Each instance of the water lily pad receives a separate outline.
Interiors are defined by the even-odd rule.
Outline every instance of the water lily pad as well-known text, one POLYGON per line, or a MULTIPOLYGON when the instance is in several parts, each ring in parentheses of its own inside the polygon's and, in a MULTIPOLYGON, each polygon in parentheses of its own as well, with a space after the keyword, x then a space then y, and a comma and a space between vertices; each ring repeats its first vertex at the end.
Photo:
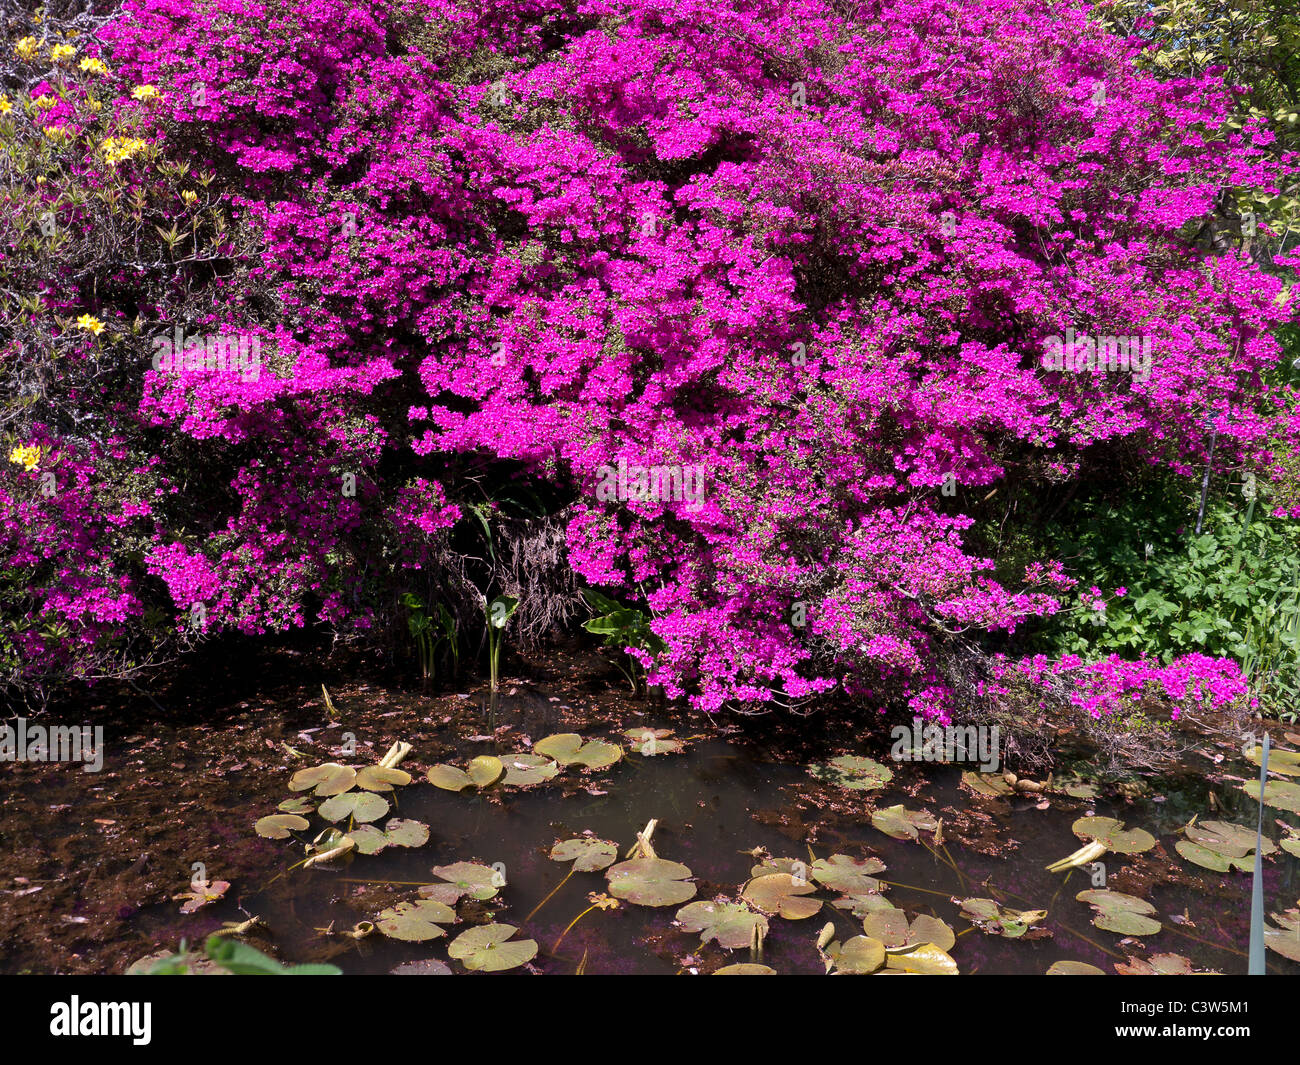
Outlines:
POLYGON ((834 972, 847 975, 863 975, 873 973, 885 965, 886 953, 884 945, 869 936, 854 936, 843 943, 835 942, 828 945, 824 954, 828 972, 834 972))
POLYGON ((379 853, 387 847, 388 841, 384 832, 376 826, 368 824, 362 824, 354 827, 348 834, 353 840, 359 853, 366 855, 371 855, 379 853))
POLYGON ((863 929, 868 936, 881 942, 888 951, 902 950, 927 943, 946 951, 955 944, 955 935, 951 927, 941 920, 927 915, 919 915, 909 923, 906 914, 899 909, 878 910, 863 916, 863 929))
POLYGON ((832 759, 824 765, 813 765, 809 767, 810 774, 820 780, 850 790, 874 790, 882 787, 893 778, 893 771, 880 763, 862 756, 845 755, 832 759))
POLYGON ((751 878, 776 873, 784 873, 793 877, 797 883, 807 883, 809 878, 809 867, 807 862, 799 859, 769 857, 751 868, 751 878))
POLYGON ((805 919, 814 915, 820 910, 822 904, 820 900, 801 897, 809 895, 816 891, 816 886, 807 882, 801 883, 788 873, 768 873, 749 880, 742 892, 742 898, 763 912, 792 920, 805 919))
POLYGON ((739 963, 728 965, 717 970, 711 975, 777 975, 777 971, 769 966, 755 963, 739 963))
POLYGON ((536 956, 538 947, 536 941, 531 939, 517 940, 510 939, 517 930, 515 926, 493 923, 472 928, 458 936, 448 947, 448 955, 472 971, 495 972, 511 969, 526 964, 536 956))
POLYGON ((316 807, 314 802, 305 796, 296 796, 285 800, 278 805, 277 809, 286 813, 303 815, 313 813, 316 807))
POLYGON ((887 968, 924 975, 958 975, 959 971, 956 963, 942 948, 930 943, 925 943, 905 953, 888 953, 886 960, 887 968))
POLYGON ((1279 840, 1279 846, 1286 852, 1296 857, 1300 857, 1300 830, 1287 824, 1282 823, 1283 828, 1287 834, 1285 838, 1279 840))
POLYGON ((559 766, 554 762, 537 754, 511 754, 502 759, 505 769, 504 784, 515 786, 527 786, 549 781, 559 773, 559 766))
POLYGON ((390 809, 389 803, 383 798, 371 792, 349 792, 337 795, 323 802, 317 813, 328 821, 338 822, 350 817, 359 822, 371 822, 385 815, 390 809))
MULTIPOLYGON (((1300 785, 1287 781, 1269 780, 1264 790, 1264 805, 1294 813, 1300 814, 1300 785)), ((1251 780, 1240 786, 1252 798, 1259 802, 1259 780, 1251 780)))
POLYGON ((422 899, 417 901, 401 903, 380 913, 375 920, 375 926, 383 934, 391 938, 407 941, 425 941, 443 936, 447 933, 441 925, 455 922, 457 916, 450 906, 434 900, 422 899))
POLYGON ((289 789, 296 792, 313 788, 316 795, 323 797, 337 795, 347 791, 353 787, 356 779, 356 770, 336 763, 326 763, 321 765, 301 770, 293 774, 289 783, 289 789))
POLYGON ((257 834, 266 838, 277 839, 288 838, 291 831, 300 831, 308 828, 311 824, 306 818, 293 814, 283 813, 265 816, 258 820, 254 826, 257 834))
POLYGON ((1080 781, 1073 781, 1065 784, 1061 789, 1065 794, 1075 798, 1087 800, 1095 799, 1099 793, 1097 787, 1092 783, 1080 781))
POLYGON ((983 932, 1008 938, 1043 938, 1051 935, 1049 930, 1033 927, 1047 917, 1047 910, 1021 911, 1002 906, 992 899, 977 897, 958 900, 962 914, 983 932))
MULTIPOLYGON (((491 898, 496 895, 503 882, 500 872, 494 868, 470 862, 461 862, 445 866, 436 867, 431 870, 434 875, 454 886, 460 893, 481 901, 491 898)), ((435 897, 432 892, 424 897, 435 897)))
POLYGON ((1121 854, 1131 854, 1142 853, 1153 848, 1156 844, 1156 838, 1141 828, 1125 829, 1123 822, 1107 817, 1087 817, 1076 820, 1071 829, 1078 838, 1086 840, 1095 840, 1105 845, 1110 851, 1121 854))
POLYGON ((1058 960, 1051 965, 1045 975, 1106 975, 1105 971, 1088 963, 1072 960, 1058 960))
POLYGON ((1140 959, 1130 956, 1127 963, 1115 963, 1114 967, 1117 973, 1124 975, 1148 976, 1153 975, 1201 975, 1212 974, 1208 971, 1195 971, 1189 958, 1175 954, 1165 953, 1154 955, 1149 959, 1140 959))
MULTIPOLYGON (((1286 776, 1300 776, 1300 752, 1288 750, 1272 746, 1269 753, 1268 769, 1270 773, 1276 773, 1286 776)), ((1262 753, 1262 745, 1256 745, 1246 756, 1247 760, 1256 766, 1261 765, 1262 753)))
POLYGON ((436 959, 422 959, 400 965, 389 971, 389 975, 453 975, 452 969, 445 963, 436 959))
POLYGON ((388 821, 384 827, 384 832, 390 846, 398 846, 412 848, 423 846, 429 841, 429 830, 428 826, 418 821, 407 819, 393 818, 388 821))
POLYGON ((309 844, 305 845, 308 865, 333 867, 336 863, 346 858, 356 850, 355 839, 336 828, 330 828, 323 831, 309 844))
POLYGON ((861 860, 842 854, 836 854, 824 859, 819 859, 812 864, 808 874, 821 885, 831 890, 846 894, 880 893, 880 882, 871 875, 885 871, 885 864, 876 857, 861 860))
POLYGON ((230 882, 222 880, 191 882, 191 891, 173 896, 174 900, 186 900, 179 912, 188 914, 219 900, 224 896, 231 886, 230 882))
MULTIPOLYGON (((1233 866, 1245 872, 1254 872, 1255 829, 1218 821, 1185 826, 1184 832, 1187 838, 1176 843, 1175 848, 1184 858, 1204 868, 1219 872, 1226 872, 1233 866)), ((1262 839, 1263 854, 1274 853, 1277 848, 1269 839, 1262 839)))
POLYGON ((754 943, 756 930, 760 941, 768 935, 768 919, 742 904, 732 902, 698 901, 689 904, 677 912, 676 920, 686 932, 701 932, 701 945, 713 940, 726 949, 737 949, 750 947, 754 943))
POLYGON ((894 904, 880 894, 872 892, 862 892, 845 895, 832 901, 832 906, 849 911, 854 916, 860 918, 864 917, 868 914, 882 910, 895 909, 894 904))
POLYGON ((610 894, 635 904, 654 907, 672 905, 684 902, 696 895, 696 886, 688 881, 692 874, 689 868, 683 864, 659 858, 637 858, 614 865, 607 872, 610 894))
POLYGON ((903 840, 908 839, 915 840, 919 838, 919 831, 934 831, 937 827, 937 822, 928 812, 906 810, 901 804, 872 812, 871 819, 873 826, 893 838, 903 840))
POLYGON ((977 794, 987 797, 995 798, 1005 797, 1014 793, 1014 789, 1006 781, 1000 773, 981 773, 970 771, 964 771, 961 776, 961 783, 969 788, 977 794))
POLYGON ((680 740, 671 738, 674 730, 642 727, 633 727, 624 731, 623 735, 628 739, 631 750, 646 757, 679 752, 683 749, 683 744, 680 740))
POLYGON ((474 781, 466 772, 456 767, 445 764, 439 764, 431 767, 426 774, 426 778, 429 783, 443 790, 458 792, 468 787, 474 786, 474 781))
POLYGON ((466 772, 473 784, 480 789, 487 787, 499 779, 504 771, 504 765, 499 758, 489 755, 475 757, 468 765, 466 772))
POLYGON ((409 774, 399 769, 375 765, 365 767, 357 772, 355 782, 356 786, 364 790, 375 792, 390 791, 396 786, 405 786, 410 784, 412 779, 409 774))
POLYGON ((599 871, 606 868, 616 860, 618 855, 618 846, 614 842, 591 837, 581 837, 556 843, 550 851, 549 857, 556 862, 574 861, 573 870, 581 872, 599 871))
POLYGON ((1157 912, 1151 904, 1139 898, 1110 890, 1085 890, 1076 895, 1076 899, 1090 904, 1096 910, 1092 923, 1096 927, 1124 935, 1150 935, 1158 933, 1161 929, 1160 922, 1151 918, 1157 912))
POLYGON ((1276 922, 1280 927, 1264 925, 1264 939, 1266 947, 1293 961, 1300 962, 1300 909, 1292 908, 1282 913, 1271 914, 1270 919, 1276 922))
POLYGON ((562 765, 580 764, 591 769, 604 769, 614 764, 622 758, 622 749, 615 745, 601 740, 584 741, 580 735, 573 733, 550 735, 532 746, 536 753, 553 759, 562 765))

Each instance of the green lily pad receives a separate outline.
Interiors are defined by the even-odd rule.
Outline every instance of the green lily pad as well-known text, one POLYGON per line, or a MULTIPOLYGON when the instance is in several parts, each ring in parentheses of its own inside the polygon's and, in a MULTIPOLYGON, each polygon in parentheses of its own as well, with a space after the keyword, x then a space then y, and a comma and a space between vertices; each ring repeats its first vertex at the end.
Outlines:
POLYGON ((959 971, 956 963, 942 948, 930 943, 925 943, 907 952, 891 953, 887 954, 886 963, 887 968, 924 975, 958 975, 959 971))
MULTIPOLYGON (((1264 790, 1264 804, 1279 809, 1300 815, 1300 785, 1287 781, 1269 780, 1264 790)), ((1252 798, 1259 802, 1259 780, 1251 780, 1240 786, 1252 798)))
POLYGON ((277 809, 286 813, 302 815, 313 813, 316 807, 314 802, 304 796, 297 796, 285 800, 278 805, 277 809))
POLYGON ((348 834, 355 842, 357 851, 362 854, 369 855, 377 854, 387 847, 388 841, 385 833, 376 826, 368 824, 355 825, 348 834))
MULTIPOLYGON (((1268 767, 1269 772, 1287 776, 1300 776, 1300 752, 1292 751, 1275 747, 1270 747, 1268 767)), ((1262 745, 1256 745, 1246 756, 1247 760, 1255 766, 1260 766, 1262 758, 1262 745)))
MULTIPOLYGON (((467 895, 481 901, 494 897, 503 883, 500 873, 494 868, 470 862, 462 862, 436 867, 431 870, 434 875, 454 886, 459 891, 461 896, 467 895)), ((421 888, 421 893, 427 898, 439 897, 432 891, 425 895, 425 888, 421 888)))
POLYGON ((1106 975, 1105 971, 1093 965, 1079 961, 1071 960, 1058 960, 1052 964, 1046 972, 1046 975, 1106 975))
POLYGON ((886 961, 885 947, 878 941, 868 936, 854 936, 843 943, 833 942, 827 946, 824 956, 828 972, 834 972, 847 975, 864 975, 876 972, 886 961))
POLYGON ((970 771, 964 771, 961 776, 961 783, 969 788, 977 794, 992 798, 999 798, 1014 794, 1014 789, 1006 781, 1000 773, 981 773, 970 771))
POLYGON ((793 877, 796 882, 802 884, 807 883, 809 878, 809 864, 801 859, 783 858, 768 858, 751 868, 751 877, 757 877, 774 873, 784 873, 793 877))
POLYGON ((418 901, 401 903, 380 913, 375 920, 375 927, 383 934, 391 938, 407 941, 426 941, 443 936, 447 933, 441 925, 455 922, 456 915, 449 905, 433 900, 423 899, 418 901))
POLYGON ((474 786, 474 781, 466 772, 456 767, 445 764, 433 765, 427 772, 425 777, 429 783, 443 790, 458 792, 468 787, 474 786))
POLYGON ((717 970, 711 975, 777 975, 777 971, 769 966, 755 963, 739 963, 728 965, 717 970))
POLYGON ((751 910, 745 905, 732 902, 698 901, 688 904, 677 912, 676 921, 685 931, 701 933, 701 946, 712 940, 724 948, 731 949, 749 948, 754 942, 756 929, 760 943, 766 936, 769 928, 767 918, 751 910))
POLYGON ((1283 822, 1282 827, 1288 835, 1279 841, 1279 846, 1286 852, 1296 857, 1300 857, 1300 830, 1283 822))
POLYGON ((1064 785, 1061 789, 1065 794, 1075 798, 1087 800, 1095 799, 1099 793, 1096 786, 1090 782, 1074 781, 1064 785))
POLYGON ((880 882, 871 875, 885 870, 885 864, 875 857, 861 860, 840 853, 813 862, 808 874, 821 885, 831 890, 845 894, 880 893, 880 882))
POLYGON ((390 846, 397 846, 409 848, 416 848, 425 845, 429 839, 429 827, 417 820, 394 818, 388 821, 384 827, 384 832, 390 846))
POLYGON ((1264 939, 1266 947, 1293 961, 1300 962, 1300 909, 1291 908, 1281 913, 1270 914, 1270 919, 1276 922, 1280 927, 1264 925, 1264 939))
MULTIPOLYGON (((1184 832, 1187 838, 1176 843, 1175 848, 1184 858, 1204 868, 1219 872, 1226 872, 1233 866, 1245 872, 1254 872, 1254 850, 1256 839, 1255 829, 1218 821, 1186 826, 1184 832)), ((1263 854, 1273 853, 1278 848, 1269 839, 1262 839, 1263 854)))
POLYGON ((511 754, 502 759, 505 769, 504 784, 514 786, 528 786, 551 780, 559 773, 559 766, 554 762, 537 754, 511 754))
POLYGON ((1047 910, 1021 911, 1002 906, 992 899, 977 897, 958 900, 962 914, 983 932, 1008 938, 1040 938, 1052 935, 1048 930, 1034 927, 1047 916, 1047 910))
POLYGON ((1156 844, 1156 838, 1141 828, 1125 829, 1122 822, 1109 817, 1085 817, 1073 822, 1072 831, 1078 837, 1086 841, 1095 840, 1104 844, 1112 852, 1122 854, 1131 854, 1142 853, 1153 848, 1156 844))
POLYGON ((1162 927, 1159 921, 1151 918, 1157 912, 1151 904, 1139 898, 1110 890, 1085 890, 1076 895, 1076 899, 1090 904, 1096 910, 1092 923, 1096 927, 1124 935, 1150 935, 1158 933, 1162 927))
POLYGON ((692 875, 690 869, 683 864, 659 858, 635 858, 610 867, 606 873, 609 883, 609 894, 635 904, 654 907, 673 905, 687 901, 696 894, 696 886, 688 880, 692 875))
POLYGON ((919 831, 934 831, 937 827, 937 822, 928 812, 906 810, 901 804, 872 812, 871 819, 873 826, 893 838, 902 840, 919 838, 919 831))
POLYGON ((552 759, 564 766, 579 764, 591 769, 601 769, 609 767, 621 759, 623 752, 618 746, 601 740, 584 741, 580 735, 569 733, 549 736, 533 745, 534 752, 552 759))
POLYGON ((927 915, 919 915, 909 923, 906 914, 899 909, 878 910, 863 916, 863 927, 866 935, 881 942, 888 951, 902 950, 929 943, 946 952, 955 944, 955 935, 951 927, 941 920, 927 915))
POLYGON ((556 862, 574 861, 573 870, 581 872, 599 871, 606 868, 616 860, 618 855, 618 846, 614 842, 591 837, 581 837, 556 843, 550 851, 549 857, 556 862))
POLYGON ((350 817, 359 822, 371 822, 385 815, 390 809, 389 803, 378 795, 371 792, 348 792, 336 795, 322 803, 317 813, 328 821, 338 822, 350 817))
POLYGON ((318 867, 332 868, 341 860, 349 857, 356 848, 354 840, 337 828, 330 828, 323 831, 309 844, 305 845, 306 854, 310 858, 338 851, 335 855, 326 861, 316 863, 318 867))
POLYGON ((788 873, 768 873, 749 880, 742 892, 741 898, 765 913, 793 920, 805 919, 814 915, 820 910, 822 904, 820 900, 802 897, 816 892, 815 886, 807 881, 801 883, 788 873))
POLYGON ((824 765, 813 765, 809 767, 810 774, 817 779, 850 790, 874 790, 882 787, 893 779, 893 770, 871 759, 859 756, 845 755, 832 759, 824 765))
POLYGON ((472 971, 493 972, 508 970, 526 964, 536 956, 538 947, 536 941, 531 939, 517 940, 510 939, 517 930, 513 925, 494 923, 472 928, 464 932, 449 944, 448 953, 451 958, 459 960, 464 967, 472 971))
POLYGON ((628 740, 632 751, 645 757, 680 752, 683 748, 683 743, 679 740, 671 738, 673 730, 642 727, 634 727, 625 730, 623 734, 628 740))
POLYGON ((412 779, 409 774, 399 769, 375 765, 364 767, 356 773, 355 783, 357 787, 367 791, 378 792, 394 790, 394 786, 405 786, 410 784, 412 779))
POLYGON ((831 905, 839 909, 848 910, 854 917, 863 918, 868 914, 882 910, 895 909, 894 905, 881 894, 873 892, 860 892, 845 895, 832 901, 831 905))
POLYGON ((356 770, 336 763, 326 763, 318 766, 301 770, 293 774, 289 782, 289 789, 296 792, 314 788, 316 795, 324 797, 340 794, 351 789, 356 781, 356 770))
POLYGON ((1122 975, 1148 976, 1153 975, 1201 975, 1212 974, 1207 971, 1197 971, 1193 969, 1190 959, 1176 954, 1165 953, 1154 955, 1149 959, 1138 959, 1130 956, 1127 963, 1115 963, 1115 971, 1122 975))
POLYGON ((266 838, 277 839, 288 838, 291 831, 300 831, 308 828, 311 824, 308 820, 298 815, 285 813, 265 816, 258 820, 255 825, 255 830, 258 835, 266 838))
POLYGON ((481 789, 489 786, 500 778, 504 771, 504 765, 499 758, 489 755, 484 755, 472 759, 467 767, 466 773, 474 785, 481 789))

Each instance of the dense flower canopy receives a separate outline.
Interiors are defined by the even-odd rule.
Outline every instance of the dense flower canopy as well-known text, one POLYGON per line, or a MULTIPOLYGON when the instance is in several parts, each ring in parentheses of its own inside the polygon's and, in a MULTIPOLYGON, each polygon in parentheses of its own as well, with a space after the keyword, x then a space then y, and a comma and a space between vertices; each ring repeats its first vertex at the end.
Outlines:
MULTIPOLYGON (((969 544, 977 503, 1000 486, 1061 485, 1104 444, 1128 437, 1144 461, 1187 473, 1205 460, 1208 423, 1221 454, 1269 468, 1274 441, 1295 438, 1292 397, 1268 377, 1281 352, 1272 332, 1292 314, 1282 283, 1241 257, 1197 253, 1187 237, 1225 185, 1275 186, 1281 176, 1263 124, 1224 130, 1232 102, 1221 82, 1156 81, 1131 62, 1137 45, 1103 33, 1082 4, 1045 0, 782 0, 487 0, 128 0, 103 49, 139 137, 219 176, 210 191, 257 240, 243 285, 211 280, 207 315, 183 328, 255 339, 260 361, 225 374, 178 358, 165 370, 142 364, 129 416, 173 442, 168 455, 224 471, 222 507, 190 500, 186 531, 148 510, 85 519, 108 445, 73 445, 52 429, 33 441, 78 471, 77 490, 42 500, 37 469, 7 468, 6 550, 33 551, 60 527, 89 559, 129 523, 147 573, 101 573, 38 604, 93 627, 144 611, 135 586, 150 575, 166 584, 179 618, 203 603, 203 625, 257 632, 303 623, 305 597, 321 596, 320 617, 340 627, 366 624, 352 584, 360 569, 429 564, 410 543, 434 539, 458 519, 457 486, 436 480, 439 459, 462 453, 511 461, 568 492, 568 560, 585 582, 645 600, 666 649, 645 661, 653 681, 702 708, 783 702, 833 690, 943 718, 954 704, 938 651, 966 634, 1004 632, 1054 610, 1073 583, 1055 557, 998 567, 969 544), (1045 355, 1085 336, 1089 360, 1055 369, 1045 355), (598 491, 611 469, 624 470, 617 492, 598 491), (342 475, 356 477, 356 496, 339 498, 342 475)), ((1201 658, 1173 666, 1024 662, 1023 672, 1086 673, 1079 700, 1090 709, 1154 676, 1170 691, 1229 699, 1241 690, 1225 663, 1201 658)), ((112 331, 129 327, 121 307, 77 304, 71 287, 50 279, 66 313, 92 313, 112 331)), ((163 462, 157 494, 183 491, 163 462)), ((155 307, 148 335, 177 326, 155 307)))

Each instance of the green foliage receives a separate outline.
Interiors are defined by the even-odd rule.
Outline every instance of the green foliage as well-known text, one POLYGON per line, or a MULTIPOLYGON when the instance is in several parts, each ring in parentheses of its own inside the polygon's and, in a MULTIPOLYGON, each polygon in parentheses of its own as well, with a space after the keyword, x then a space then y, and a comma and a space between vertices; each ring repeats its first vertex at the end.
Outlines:
POLYGON ((637 691, 644 674, 636 659, 628 657, 625 666, 622 653, 625 648, 632 647, 655 656, 664 650, 665 644, 650 628, 651 617, 637 609, 623 606, 616 601, 591 589, 584 589, 582 593, 591 608, 604 613, 585 622, 583 626, 586 630, 603 638, 605 647, 620 653, 615 663, 629 680, 633 693, 637 691))
MULTIPOLYGON (((341 970, 335 966, 326 964, 310 964, 286 966, 247 944, 214 933, 205 941, 204 952, 209 960, 231 975, 341 975, 341 970)), ((142 975, 188 975, 191 955, 183 941, 177 953, 154 962, 142 975)))
POLYGON ((418 652, 424 679, 433 678, 436 651, 445 643, 451 652, 454 664, 453 671, 458 673, 459 663, 458 629, 455 619, 442 603, 437 604, 437 615, 431 618, 427 612, 428 607, 418 596, 408 592, 403 595, 402 602, 408 613, 408 628, 418 652))

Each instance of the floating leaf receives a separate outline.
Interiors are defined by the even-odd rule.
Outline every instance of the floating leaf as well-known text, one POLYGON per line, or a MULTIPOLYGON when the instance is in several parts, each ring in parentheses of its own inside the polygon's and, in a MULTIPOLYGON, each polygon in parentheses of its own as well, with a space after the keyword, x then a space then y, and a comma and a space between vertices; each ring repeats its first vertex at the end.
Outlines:
POLYGON ((581 837, 556 843, 550 852, 549 857, 556 862, 574 861, 573 870, 581 872, 599 871, 606 868, 616 860, 618 855, 617 843, 592 837, 581 837))
POLYGON ((941 920, 927 915, 918 915, 910 924, 903 910, 895 908, 877 910, 863 916, 863 929, 868 936, 878 940, 890 951, 904 950, 925 943, 932 944, 945 951, 955 944, 955 935, 951 927, 941 920))
POLYGON ((610 894, 635 904, 654 907, 672 905, 684 902, 696 895, 696 886, 688 881, 692 874, 688 867, 680 863, 658 858, 637 858, 617 864, 607 870, 610 894))
POLYGON ((356 779, 356 770, 336 763, 326 763, 321 765, 296 772, 290 779, 289 789, 296 792, 314 788, 316 795, 324 797, 340 794, 352 788, 356 779))
POLYGON ((722 948, 733 949, 747 948, 754 944, 756 929, 760 943, 766 936, 769 928, 767 918, 738 902, 698 901, 688 904, 677 912, 676 920, 686 932, 701 932, 701 945, 715 940, 722 948))
MULTIPOLYGON (((504 884, 502 874, 494 868, 474 863, 461 862, 445 866, 436 867, 431 870, 433 874, 456 888, 462 896, 467 895, 480 901, 492 898, 504 884)), ((436 897, 431 892, 424 897, 436 897)), ((425 894, 425 889, 421 888, 421 894, 425 894)))
POLYGON ((895 839, 917 839, 920 830, 931 831, 937 830, 937 823, 931 815, 924 811, 907 811, 901 804, 872 812, 871 820, 874 827, 895 839))
POLYGON ((886 866, 876 857, 861 860, 839 853, 814 862, 809 870, 809 875, 820 884, 831 890, 847 894, 879 893, 881 885, 871 874, 883 872, 886 866))
POLYGON ((1156 839, 1148 832, 1139 828, 1125 830, 1123 822, 1107 817, 1086 817, 1073 822, 1072 831, 1080 839, 1097 841, 1105 845, 1110 851, 1121 854, 1142 853, 1156 846, 1156 839))
POLYGON ((817 779, 849 790, 871 790, 881 788, 893 778, 893 770, 871 759, 859 756, 845 755, 832 759, 824 765, 813 765, 809 767, 810 774, 817 779))
POLYGON ((375 926, 383 934, 391 938, 407 941, 425 941, 443 936, 447 933, 441 925, 455 922, 457 916, 450 906, 436 900, 423 899, 413 902, 404 902, 381 912, 375 919, 375 926))
POLYGON ((763 912, 793 920, 804 919, 812 916, 820 910, 822 904, 820 900, 801 897, 812 894, 816 890, 815 886, 805 881, 801 883, 788 873, 769 873, 750 879, 742 892, 742 898, 763 912))
POLYGON ((388 846, 388 840, 386 834, 376 826, 368 824, 362 824, 353 827, 348 834, 354 842, 359 853, 367 855, 377 854, 388 846))
POLYGON ((833 942, 827 947, 824 955, 827 965, 827 970, 847 975, 863 975, 873 973, 886 963, 886 948, 878 941, 867 936, 854 936, 843 943, 833 942))
POLYGON ((472 928, 458 936, 448 947, 448 955, 472 971, 496 972, 518 967, 532 960, 537 954, 538 945, 533 939, 515 940, 510 939, 517 930, 515 926, 493 923, 472 928))
POLYGON ((1093 783, 1077 781, 1065 784, 1061 790, 1066 794, 1075 798, 1087 800, 1095 799, 1098 794, 1098 789, 1093 783))
POLYGON ((311 824, 308 820, 298 815, 285 813, 265 816, 258 820, 255 825, 255 831, 260 836, 272 839, 281 839, 288 838, 291 831, 300 831, 308 828, 311 824))
POLYGON ((1287 824, 1279 822, 1287 834, 1286 838, 1280 840, 1279 844, 1282 849, 1293 856, 1300 857, 1300 830, 1287 824))
POLYGON ((200 908, 220 900, 230 888, 230 883, 222 880, 191 882, 191 891, 173 896, 174 900, 187 900, 179 912, 186 914, 194 912, 200 908))
MULTIPOLYGON (((1286 776, 1300 776, 1300 752, 1293 751, 1271 746, 1269 756, 1268 769, 1270 773, 1276 773, 1286 776)), ((1246 755, 1246 759, 1255 766, 1260 766, 1262 755, 1262 746, 1256 745, 1246 755)))
POLYGON ((320 833, 311 844, 306 845, 305 849, 308 857, 303 866, 331 865, 347 856, 356 849, 355 840, 336 828, 329 828, 320 833))
POLYGON ((1150 916, 1157 912, 1151 904, 1139 898, 1110 890, 1084 890, 1077 895, 1076 899, 1094 906, 1095 914, 1092 922, 1095 927, 1125 935, 1151 935, 1161 931, 1161 923, 1150 916))
POLYGON ((384 832, 389 845, 413 848, 422 846, 428 842, 429 836, 429 826, 415 820, 394 818, 389 820, 384 827, 384 832))
POLYGON ((1138 959, 1130 956, 1127 964, 1116 962, 1114 968, 1118 974, 1143 976, 1156 975, 1206 975, 1211 973, 1204 971, 1194 971, 1190 959, 1176 954, 1166 953, 1152 956, 1149 960, 1138 959))
POLYGON ((1045 975, 1106 975, 1105 971, 1090 964, 1079 961, 1069 960, 1058 960, 1051 965, 1045 975))
POLYGON ((357 772, 355 782, 356 786, 364 790, 375 792, 390 791, 396 786, 410 785, 412 779, 409 774, 399 769, 375 765, 365 767, 357 772))
POLYGON ((451 968, 445 963, 435 959, 422 959, 400 965, 389 971, 389 975, 453 975, 451 968))
POLYGON ((1264 925, 1264 936, 1265 946, 1293 961, 1300 962, 1300 909, 1291 908, 1282 913, 1271 914, 1269 918, 1282 927, 1276 928, 1270 925, 1264 925))
MULTIPOLYGON (((1287 781, 1269 780, 1264 790, 1264 804, 1279 809, 1300 815, 1300 785, 1287 781)), ((1258 780, 1252 780, 1241 785, 1241 789, 1258 802, 1260 793, 1258 780)))
POLYGON ((510 754, 503 759, 505 770, 504 784, 515 786, 528 786, 548 781, 558 774, 559 768, 556 763, 539 755, 531 754, 510 754))
POLYGON ((580 764, 592 769, 608 768, 622 758, 622 749, 613 744, 599 740, 584 741, 579 734, 569 733, 549 736, 533 745, 533 750, 537 753, 553 759, 564 766, 580 764))
POLYGON ((325 801, 318 810, 319 815, 331 822, 338 822, 350 817, 359 822, 371 822, 385 815, 390 809, 389 803, 383 798, 371 792, 350 792, 337 795, 325 801))
POLYGON ((712 975, 777 975, 776 970, 768 966, 755 963, 739 963, 729 965, 716 970, 712 975))
POLYGON ((495 756, 485 755, 472 759, 467 768, 467 775, 474 785, 480 789, 487 787, 499 779, 505 770, 502 761, 495 756))
MULTIPOLYGON (((1232 865, 1245 872, 1254 872, 1254 850, 1256 839, 1256 830, 1224 822, 1213 821, 1185 826, 1184 832, 1187 838, 1176 843, 1175 848, 1184 858, 1202 867, 1218 872, 1227 872, 1232 865)), ((1263 854, 1273 853, 1278 848, 1269 840, 1263 839, 1263 854)))
POLYGON ((958 975, 957 963, 942 949, 930 943, 924 943, 913 950, 903 953, 888 953, 886 960, 886 968, 925 975, 958 975))
POLYGON ((1000 798, 1013 794, 1014 790, 1006 781, 1000 773, 981 773, 970 771, 964 771, 961 776, 961 783, 980 795, 993 798, 1000 798))
POLYGON ((426 774, 427 781, 440 789, 457 792, 474 785, 472 778, 464 771, 454 766, 443 764, 439 764, 431 767, 426 774))
POLYGON ((1007 938, 1040 938, 1052 935, 1048 930, 1033 927, 1047 917, 1047 910, 1021 911, 1002 906, 992 899, 978 897, 958 900, 963 915, 987 934, 1003 936, 1007 938))
POLYGON ((636 753, 646 757, 679 752, 684 748, 681 740, 669 738, 674 734, 672 729, 656 729, 644 727, 633 727, 624 731, 623 735, 628 738, 631 749, 636 753))
POLYGON ((315 809, 315 804, 305 796, 298 796, 282 801, 277 808, 282 812, 301 815, 313 813, 315 809))
POLYGON ((878 893, 866 892, 868 893, 852 893, 832 901, 832 905, 837 908, 847 910, 854 916, 860 918, 864 917, 868 914, 882 910, 895 909, 894 904, 878 893))

